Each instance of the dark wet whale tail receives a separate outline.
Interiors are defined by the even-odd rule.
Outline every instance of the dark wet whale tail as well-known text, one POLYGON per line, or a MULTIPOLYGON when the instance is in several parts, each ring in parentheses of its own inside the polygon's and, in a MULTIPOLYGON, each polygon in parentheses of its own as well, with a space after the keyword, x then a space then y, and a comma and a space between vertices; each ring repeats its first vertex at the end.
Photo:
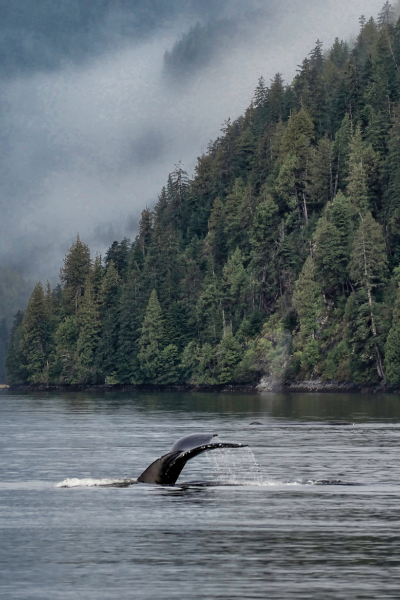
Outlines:
POLYGON ((174 485, 177 480, 187 461, 206 451, 222 448, 241 448, 247 446, 243 444, 218 442, 212 443, 212 439, 219 434, 206 435, 204 434, 192 434, 179 440, 174 444, 169 453, 155 460, 140 476, 137 481, 141 483, 147 483, 165 485, 174 485))

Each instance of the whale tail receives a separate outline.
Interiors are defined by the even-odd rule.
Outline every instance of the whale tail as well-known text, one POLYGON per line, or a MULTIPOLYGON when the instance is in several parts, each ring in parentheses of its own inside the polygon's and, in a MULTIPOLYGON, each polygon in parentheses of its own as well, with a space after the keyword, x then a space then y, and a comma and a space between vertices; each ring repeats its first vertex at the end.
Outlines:
POLYGON ((175 443, 170 452, 154 461, 140 476, 137 481, 141 483, 147 483, 163 485, 173 485, 175 484, 187 461, 204 452, 216 449, 225 448, 241 448, 248 445, 234 443, 212 442, 212 438, 218 434, 208 435, 194 434, 181 439, 175 443))

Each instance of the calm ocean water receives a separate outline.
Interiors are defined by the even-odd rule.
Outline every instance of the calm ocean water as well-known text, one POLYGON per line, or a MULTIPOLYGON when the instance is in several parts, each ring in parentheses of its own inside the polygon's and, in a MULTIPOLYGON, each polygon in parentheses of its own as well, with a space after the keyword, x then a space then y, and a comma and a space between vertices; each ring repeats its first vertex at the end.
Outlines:
POLYGON ((170 599, 307 599, 400 598, 400 400, 398 396, 279 394, 252 396, 200 394, 26 394, 0 394, 0 597, 5 600, 170 599), (174 488, 137 484, 117 488, 106 484, 133 481, 153 459, 167 452, 177 439, 193 432, 218 433, 221 440, 250 444, 251 450, 221 450, 196 457, 187 465, 174 488))

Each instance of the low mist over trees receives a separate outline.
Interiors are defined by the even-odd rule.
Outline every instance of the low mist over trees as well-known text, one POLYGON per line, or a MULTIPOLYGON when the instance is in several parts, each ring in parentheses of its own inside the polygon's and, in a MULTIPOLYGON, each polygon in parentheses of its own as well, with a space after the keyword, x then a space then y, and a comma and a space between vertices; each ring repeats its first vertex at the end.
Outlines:
POLYGON ((264 373, 275 379, 331 379, 364 383, 400 383, 400 20, 396 22, 391 5, 386 2, 377 21, 362 19, 354 48, 337 38, 331 49, 324 51, 320 40, 302 63, 293 82, 286 86, 278 73, 269 85, 260 77, 252 102, 242 117, 225 121, 219 138, 210 143, 206 153, 199 157, 192 180, 179 163, 171 173, 154 209, 143 210, 137 239, 114 242, 103 258, 90 256, 89 248, 78 237, 64 260, 59 287, 35 285, 24 314, 18 313, 11 331, 7 360, 9 383, 160 383, 228 384, 254 382, 264 373))

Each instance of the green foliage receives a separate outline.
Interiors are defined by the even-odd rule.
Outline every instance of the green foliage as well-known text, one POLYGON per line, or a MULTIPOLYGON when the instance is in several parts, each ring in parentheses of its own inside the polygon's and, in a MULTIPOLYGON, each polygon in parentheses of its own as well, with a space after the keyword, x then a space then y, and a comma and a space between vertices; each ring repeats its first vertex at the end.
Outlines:
POLYGON ((22 325, 22 335, 21 348, 29 379, 34 383, 44 383, 48 382, 49 359, 52 343, 52 324, 42 285, 37 283, 29 299, 22 325))
POLYGON ((320 281, 325 292, 338 288, 344 281, 346 277, 346 270, 348 259, 348 252, 346 247, 343 242, 339 229, 325 216, 320 219, 314 236, 315 244, 314 256, 316 272, 316 276, 320 281))
POLYGON ((100 319, 98 298, 95 287, 92 283, 92 279, 93 275, 89 274, 85 284, 85 294, 78 314, 79 334, 76 345, 76 373, 75 377, 79 382, 88 383, 95 383, 97 378, 95 364, 100 338, 100 319))
POLYGON ((180 369, 180 358, 179 351, 176 345, 170 344, 161 351, 161 362, 162 368, 159 373, 157 377, 157 383, 164 384, 173 384, 179 382, 181 378, 180 369))
POLYGON ((208 342, 200 346, 197 342, 193 341, 187 345, 182 354, 181 369, 184 380, 196 385, 214 385, 218 383, 216 359, 216 351, 208 342))
POLYGON ((242 253, 238 247, 227 261, 223 269, 221 286, 222 296, 223 315, 225 322, 224 326, 225 330, 228 322, 235 332, 245 316, 247 294, 249 293, 249 278, 244 265, 244 258, 242 253))
POLYGON ((370 193, 372 190, 372 184, 376 169, 378 168, 377 162, 378 160, 374 150, 363 141, 361 131, 361 127, 359 124, 350 144, 350 152, 348 162, 348 180, 347 191, 354 209, 364 216, 370 209, 370 193))
POLYGON ((242 357, 242 349, 240 344, 231 331, 228 331, 221 341, 216 350, 217 362, 218 383, 225 384, 235 380, 234 373, 242 357))
POLYGON ((317 317, 319 314, 321 304, 319 290, 315 280, 315 271, 314 260, 308 256, 304 265, 300 276, 296 284, 293 296, 293 305, 296 310, 299 317, 300 326, 299 335, 302 339, 313 338, 317 328, 317 317))
MULTIPOLYGON (((152 290, 142 325, 139 343, 140 350, 138 355, 141 374, 137 377, 147 383, 158 383, 163 367, 163 351, 165 347, 166 339, 164 321, 160 304, 158 300, 156 291, 152 290)), ((168 354, 172 354, 171 347, 168 354)))
POLYGON ((354 237, 349 268, 350 276, 359 290, 358 294, 360 301, 354 317, 359 324, 359 332, 354 332, 353 339, 359 339, 364 341, 365 347, 362 351, 362 357, 372 354, 369 349, 373 344, 378 374, 381 378, 385 379, 382 357, 382 343, 379 328, 379 305, 376 301, 375 294, 376 288, 382 287, 385 282, 387 271, 387 254, 381 226, 373 218, 371 214, 367 213, 354 237))
POLYGON ((10 331, 13 321, 13 315, 25 306, 29 297, 30 291, 30 284, 25 278, 20 270, 14 269, 4 265, 0 267, 0 382, 5 382, 7 369, 5 364, 9 339, 10 331))
POLYGON ((392 326, 388 335, 385 346, 385 362, 386 376, 388 381, 393 384, 397 384, 400 383, 400 288, 399 286, 393 312, 393 317, 392 326))
POLYGON ((74 379, 76 360, 76 346, 79 333, 76 316, 66 316, 60 323, 55 333, 54 339, 55 345, 55 351, 52 355, 50 365, 51 375, 51 379, 67 384, 72 383, 74 379))
POLYGON ((129 240, 126 238, 119 243, 116 241, 113 242, 111 246, 108 250, 105 257, 105 262, 107 266, 112 262, 120 277, 123 279, 125 278, 128 268, 129 258, 130 244, 129 240))
POLYGON ((301 367, 307 371, 313 371, 318 362, 319 358, 319 353, 318 342, 314 339, 310 339, 306 344, 301 354, 301 367))
POLYGON ((392 263, 397 265, 400 261, 400 178, 400 112, 398 107, 395 112, 395 117, 388 138, 388 154, 386 160, 386 174, 388 182, 385 197, 385 209, 387 224, 388 236, 387 234, 390 251, 389 257, 392 263))
POLYGON ((349 358, 350 358, 348 346, 344 340, 342 340, 327 353, 327 357, 323 374, 323 377, 329 380, 347 381, 351 380, 351 375, 349 367, 349 358))
POLYGON ((210 279, 210 283, 206 284, 202 292, 199 297, 196 307, 196 320, 198 327, 199 334, 201 339, 210 343, 216 343, 221 337, 224 325, 224 315, 221 303, 221 293, 219 287, 219 282, 214 274, 210 279))
POLYGON ((352 216, 353 212, 348 198, 343 193, 339 191, 329 208, 329 219, 338 230, 340 234, 343 246, 348 249, 350 238, 353 229, 352 216))
POLYGON ((357 383, 368 382, 376 382, 384 377, 383 367, 379 364, 379 321, 379 306, 374 303, 370 304, 363 293, 352 293, 347 301, 344 321, 345 325, 345 341, 350 353, 349 366, 351 380, 357 383))
MULTIPOLYGON (((136 240, 114 241, 102 260, 97 256, 92 264, 88 247, 78 237, 66 256, 61 273, 61 285, 55 288, 36 286, 24 317, 19 312, 11 331, 7 361, 9 382, 153 383, 166 385, 183 382, 204 385, 254 382, 264 375, 276 380, 322 377, 341 380, 399 382, 398 299, 392 320, 391 309, 396 298, 400 257, 400 21, 394 24, 390 6, 386 4, 377 22, 362 20, 360 32, 352 48, 338 38, 326 53, 319 41, 302 63, 292 83, 285 84, 280 73, 268 84, 260 77, 252 103, 241 117, 223 122, 220 135, 199 158, 191 180, 180 162, 173 168, 154 208, 142 211, 136 240)), ((21 276, 3 270, 0 287, 0 319, 9 319, 17 289, 23 289, 21 276)), ((198 26, 165 58, 166 69, 191 56, 196 65, 199 35, 206 30, 198 26)), ((4 325, 0 325, 0 363, 5 334, 4 325)))
POLYGON ((284 380, 288 369, 292 347, 292 336, 284 327, 283 322, 275 315, 266 321, 259 335, 255 340, 250 340, 247 346, 242 359, 236 370, 239 381, 254 381, 262 375, 266 374, 273 380, 284 380))
POLYGON ((8 340, 9 334, 5 318, 0 321, 0 383, 6 383, 6 371, 5 364, 7 353, 8 340))
POLYGON ((90 252, 88 246, 81 241, 78 234, 76 242, 71 247, 64 260, 64 265, 60 272, 60 278, 63 285, 63 307, 67 314, 76 314, 78 310, 81 299, 84 293, 84 285, 90 269, 90 252))
POLYGON ((375 288, 383 285, 385 281, 387 272, 387 254, 381 225, 374 220, 371 213, 367 213, 355 235, 352 247, 351 258, 349 266, 350 275, 354 283, 360 288, 364 289, 367 295, 375 288))
MULTIPOLYGON (((119 324, 118 313, 121 288, 121 280, 112 260, 111 261, 102 280, 101 288, 98 294, 98 299, 90 293, 87 294, 87 302, 81 317, 81 322, 85 319, 85 342, 81 335, 80 355, 82 359, 85 353, 90 355, 96 351, 96 368, 103 378, 114 377, 116 383, 117 361, 117 355, 119 324), (97 302, 100 319, 100 327, 98 327, 97 302)), ((89 367, 82 364, 83 372, 89 367)), ((86 280, 90 285, 90 277, 86 280)))
POLYGON ((7 376, 7 382, 11 384, 19 384, 26 383, 29 377, 27 373, 25 356, 22 350, 22 335, 23 337, 22 326, 24 315, 22 311, 18 311, 14 317, 14 321, 11 329, 5 364, 7 376))

